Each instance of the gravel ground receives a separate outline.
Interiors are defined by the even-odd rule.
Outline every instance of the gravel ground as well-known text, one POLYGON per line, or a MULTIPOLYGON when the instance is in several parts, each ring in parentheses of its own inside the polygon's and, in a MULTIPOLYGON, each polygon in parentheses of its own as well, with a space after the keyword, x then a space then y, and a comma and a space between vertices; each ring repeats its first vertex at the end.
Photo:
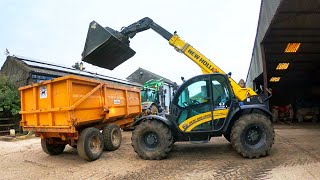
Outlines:
POLYGON ((0 165, 1 169, 0 174, 0 179, 108 179, 320 179, 320 124, 315 125, 310 123, 302 125, 276 125, 276 141, 270 156, 258 159, 244 159, 232 149, 231 145, 223 137, 217 138, 212 138, 210 142, 205 144, 176 143, 168 158, 160 161, 148 161, 140 159, 135 153, 131 145, 131 132, 123 132, 123 143, 118 150, 111 152, 104 152, 100 158, 93 162, 87 162, 79 157, 76 150, 68 146, 66 147, 65 152, 57 156, 49 156, 42 151, 39 138, 33 137, 22 140, 5 140, 8 138, 0 138, 0 154, 1 160, 0 165))

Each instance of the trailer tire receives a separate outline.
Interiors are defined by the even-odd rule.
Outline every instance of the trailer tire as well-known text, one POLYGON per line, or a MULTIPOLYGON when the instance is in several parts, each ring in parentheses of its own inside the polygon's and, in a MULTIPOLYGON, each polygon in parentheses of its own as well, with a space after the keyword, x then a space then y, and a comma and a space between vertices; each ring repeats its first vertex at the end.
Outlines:
POLYGON ((240 117, 235 123, 232 129, 231 136, 231 141, 232 145, 236 151, 244 157, 250 158, 260 158, 261 156, 265 156, 270 153, 271 148, 274 142, 274 138, 275 134, 270 120, 265 115, 253 113, 251 114, 247 114, 240 117))
POLYGON ((103 149, 103 139, 102 135, 98 129, 93 127, 91 127, 83 130, 80 134, 77 144, 77 148, 79 156, 87 160, 88 161, 93 161, 97 159, 101 156, 103 149))
POLYGON ((153 160, 159 160, 164 158, 167 157, 167 156, 171 149, 173 144, 173 138, 171 130, 163 123, 156 120, 148 120, 142 122, 137 126, 136 127, 132 134, 132 145, 135 151, 138 155, 144 159, 153 160))
POLYGON ((45 152, 50 155, 56 155, 61 154, 64 150, 66 145, 64 144, 49 144, 48 141, 50 139, 45 138, 47 139, 41 139, 41 146, 44 152, 45 152))
POLYGON ((122 137, 121 130, 119 126, 115 124, 107 124, 103 129, 103 133, 102 131, 104 142, 104 150, 112 151, 117 150, 120 146, 122 141, 122 137))

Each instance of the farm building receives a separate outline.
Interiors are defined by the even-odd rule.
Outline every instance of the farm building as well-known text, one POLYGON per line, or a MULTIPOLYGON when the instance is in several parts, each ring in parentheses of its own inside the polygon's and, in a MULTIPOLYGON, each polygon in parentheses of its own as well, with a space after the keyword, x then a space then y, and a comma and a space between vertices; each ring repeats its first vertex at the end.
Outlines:
POLYGON ((247 86, 251 87, 258 90, 262 87, 272 89, 272 97, 270 100, 271 109, 279 109, 274 113, 275 117, 281 115, 295 117, 295 119, 304 120, 299 114, 299 108, 304 110, 304 114, 315 121, 319 118, 320 92, 320 6, 319 0, 262 0, 256 37, 250 65, 247 77, 247 86), (289 113, 290 111, 295 113, 289 113))

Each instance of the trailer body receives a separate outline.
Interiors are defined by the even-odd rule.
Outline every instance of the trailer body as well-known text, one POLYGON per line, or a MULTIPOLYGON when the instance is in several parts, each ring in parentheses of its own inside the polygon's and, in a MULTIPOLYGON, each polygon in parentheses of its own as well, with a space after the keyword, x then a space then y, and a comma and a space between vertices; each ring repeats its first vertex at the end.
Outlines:
POLYGON ((101 131, 107 124, 113 124, 122 127, 133 122, 135 117, 141 113, 141 102, 140 89, 120 84, 81 77, 73 75, 66 76, 23 87, 19 88, 21 95, 21 113, 22 119, 20 123, 24 131, 33 131, 49 144, 69 144, 72 146, 77 145, 80 133, 87 128, 93 127, 101 131))

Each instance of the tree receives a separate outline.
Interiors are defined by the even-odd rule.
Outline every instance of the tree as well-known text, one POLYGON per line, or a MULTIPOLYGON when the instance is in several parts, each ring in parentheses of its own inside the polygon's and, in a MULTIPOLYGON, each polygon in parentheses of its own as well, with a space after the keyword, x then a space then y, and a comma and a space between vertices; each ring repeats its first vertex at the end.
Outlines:
POLYGON ((8 77, 1 75, 0 76, 0 117, 10 117, 14 116, 18 114, 20 110, 20 98, 18 88, 10 81, 8 77))

